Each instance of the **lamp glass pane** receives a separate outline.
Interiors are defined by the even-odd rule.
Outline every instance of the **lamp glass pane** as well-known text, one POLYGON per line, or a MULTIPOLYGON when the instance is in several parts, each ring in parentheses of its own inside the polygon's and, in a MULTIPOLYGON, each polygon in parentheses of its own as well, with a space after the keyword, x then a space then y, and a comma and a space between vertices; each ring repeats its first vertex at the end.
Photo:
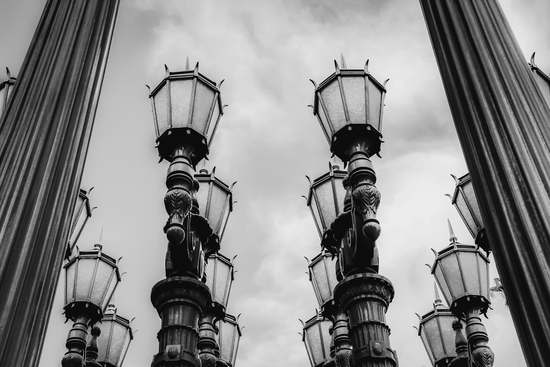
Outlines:
POLYGON ((434 270, 433 274, 442 292, 445 299, 446 303, 450 305, 452 302, 452 295, 450 290, 443 275, 442 269, 440 264, 437 264, 434 270))
MULTIPOLYGON (((230 210, 230 204, 231 203, 227 202, 225 210, 223 211, 223 215, 220 219, 219 228, 216 232, 218 234, 220 241, 222 240, 229 217, 231 211, 230 210)), ((232 200, 230 196, 229 198, 231 200, 232 200)))
POLYGON ((317 105, 317 112, 319 121, 320 119, 321 126, 329 144, 331 143, 332 135, 332 130, 323 106, 319 103, 318 107, 317 105))
POLYGON ((428 336, 426 333, 425 328, 424 330, 423 326, 420 332, 420 337, 423 344, 427 353, 429 358, 432 365, 434 364, 435 358, 432 351, 430 347, 428 336))
POLYGON ((161 136, 170 126, 171 122, 168 119, 168 110, 169 102, 167 99, 167 88, 165 84, 156 94, 153 98, 153 103, 155 110, 157 134, 157 138, 161 136))
POLYGON ((104 318, 99 326, 101 330, 101 333, 97 340, 98 346, 98 355, 97 362, 101 363, 104 362, 110 362, 112 358, 110 358, 113 353, 109 343, 111 336, 114 322, 112 319, 112 315, 105 315, 104 318))
POLYGON ((480 278, 481 288, 480 293, 488 300, 490 300, 489 281, 489 262, 487 261, 478 253, 476 257, 480 274, 480 278))
POLYGON ((212 187, 212 194, 210 200, 209 207, 210 205, 208 216, 207 218, 211 226, 216 234, 219 234, 220 230, 222 226, 222 219, 225 215, 224 211, 229 211, 229 207, 228 203, 229 193, 218 185, 214 184, 212 187))
POLYGON ((76 262, 74 262, 65 268, 66 276, 66 281, 65 294, 66 294, 65 301, 66 306, 68 303, 73 301, 75 274, 76 262))
POLYGON ((432 353, 429 353, 432 364, 443 354, 443 344, 442 342, 439 327, 438 329, 437 319, 434 317, 427 321, 422 325, 422 333, 424 337, 422 341, 428 344, 424 344, 427 350, 428 350, 432 353))
POLYGON ((206 284, 212 292, 212 300, 226 307, 230 290, 232 277, 231 273, 233 267, 222 260, 217 256, 209 256, 206 268, 206 284))
POLYGON ((483 227, 483 222, 473 187, 472 183, 473 182, 469 181, 463 186, 463 190, 465 198, 468 202, 472 211, 471 214, 473 218, 475 225, 475 231, 476 235, 479 228, 483 227))
POLYGON ((91 297, 91 302, 103 308, 109 300, 110 297, 109 290, 112 289, 112 283, 116 276, 113 272, 113 267, 109 264, 103 261, 99 261, 96 275, 95 280, 93 285, 93 289, 91 297))
POLYGON ((334 200, 334 195, 332 185, 330 181, 326 181, 319 185, 314 188, 316 195, 317 203, 320 209, 320 216, 323 233, 329 227, 336 217, 336 208, 334 200))
POLYGON ((320 238, 322 238, 323 229, 323 225, 321 221, 320 213, 317 204, 317 202, 313 196, 312 199, 309 205, 309 206, 311 210, 314 221, 319 233, 320 238))
POLYGON ((361 76, 348 77, 342 77, 342 81, 344 89, 346 102, 347 104, 351 124, 366 124, 365 97, 366 90, 365 83, 365 78, 361 76))
POLYGON ((172 127, 175 128, 188 127, 189 123, 189 113, 191 101, 192 85, 193 79, 170 80, 171 102, 170 100, 172 111, 172 127))
POLYGON ((376 84, 375 84, 369 79, 368 85, 369 101, 369 118, 368 122, 373 126, 380 132, 381 116, 381 109, 380 111, 381 106, 382 92, 376 84))
POLYGON ((129 339, 129 333, 128 328, 121 324, 113 321, 113 330, 111 335, 111 339, 109 355, 109 362, 114 365, 119 366, 121 356, 123 356, 128 345, 129 339))
POLYGON ((220 104, 218 99, 216 96, 215 100, 213 113, 210 121, 205 135, 207 139, 209 145, 210 147, 211 142, 220 114, 220 104))
POLYGON ((459 193, 456 198, 455 205, 461 217, 465 223, 469 231, 473 238, 476 238, 477 234, 477 227, 470 211, 463 196, 459 193))
MULTIPOLYGON (((463 296, 465 293, 464 285, 462 280, 461 273, 458 263, 457 258, 456 252, 448 255, 444 257, 439 260, 443 273, 447 282, 447 285, 450 291, 452 296, 452 300, 455 300, 463 296)), ((452 301, 447 300, 449 305, 452 301)))
POLYGON ((326 302, 333 298, 333 291, 338 282, 336 278, 336 270, 335 268, 336 258, 332 260, 332 256, 323 254, 319 260, 319 258, 313 259, 311 268, 312 283, 319 302, 319 306, 321 306, 326 302))
POLYGON ((206 136, 206 130, 211 108, 214 101, 215 91, 209 87, 197 80, 196 89, 196 93, 194 102, 194 106, 192 126, 196 131, 206 136))
POLYGON ((322 89, 320 94, 327 109, 327 113, 329 117, 334 131, 336 132, 340 129, 346 125, 346 123, 341 95, 339 85, 336 79, 331 82, 322 89))
POLYGON ((1 118, 4 109, 7 102, 6 94, 7 94, 8 89, 6 85, 3 85, 5 86, 1 89, 0 90, 0 116, 1 118))
POLYGON ((97 258, 82 258, 77 260, 78 264, 78 269, 76 289, 76 301, 87 301, 90 289, 94 281, 93 275, 97 260, 97 258))
POLYGON ((460 259, 460 265, 462 269, 462 274, 464 279, 464 283, 466 293, 472 295, 481 295, 480 282, 480 276, 478 268, 478 263, 476 259, 476 253, 469 251, 461 251, 457 253, 460 259))

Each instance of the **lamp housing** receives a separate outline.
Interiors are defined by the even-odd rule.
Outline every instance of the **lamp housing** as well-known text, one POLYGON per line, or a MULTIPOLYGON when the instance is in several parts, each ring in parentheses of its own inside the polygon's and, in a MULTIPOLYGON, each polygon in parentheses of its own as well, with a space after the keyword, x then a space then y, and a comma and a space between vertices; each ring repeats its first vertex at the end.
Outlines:
POLYGON ((85 226, 88 220, 92 215, 93 208, 91 208, 88 195, 91 190, 87 191, 80 188, 79 193, 71 221, 70 235, 66 254, 66 259, 69 259, 85 226))
POLYGON ((101 325, 101 333, 98 339, 98 346, 99 348, 97 361, 104 367, 121 367, 133 337, 133 332, 131 326, 131 321, 117 314, 117 309, 113 304, 109 304, 102 320, 101 325))
POLYGON ((8 104, 9 99, 13 90, 17 78, 11 76, 9 69, 6 68, 7 72, 7 80, 0 82, 0 118, 2 117, 5 110, 8 104))
POLYGON ((334 293, 334 289, 338 283, 336 272, 336 266, 337 258, 334 256, 325 252, 322 252, 312 259, 308 266, 309 272, 309 279, 311 282, 320 307, 324 310, 326 304, 333 301, 334 293))
POLYGON ((446 301, 454 315, 460 318, 470 307, 478 307, 481 313, 485 313, 490 305, 489 296, 489 261, 487 257, 473 245, 460 244, 453 235, 450 245, 439 252, 435 252, 436 258, 432 267, 431 272, 443 294, 446 301))
POLYGON ((159 154, 162 159, 172 161, 175 149, 185 147, 191 150, 190 159, 194 166, 206 157, 218 124, 223 112, 223 108, 219 86, 199 72, 198 62, 193 70, 170 72, 166 66, 166 76, 150 94, 159 154))
POLYGON ((74 321, 76 317, 84 315, 90 318, 90 324, 94 324, 103 318, 103 312, 108 304, 121 278, 116 260, 105 254, 101 251, 102 245, 96 244, 93 250, 87 251, 80 251, 64 265, 66 277, 65 304, 64 310, 67 318, 74 321))
POLYGON ((214 234, 218 236, 218 241, 221 242, 230 214, 233 209, 233 203, 232 190, 234 183, 230 187, 224 183, 215 176, 215 166, 210 174, 207 169, 201 169, 199 173, 194 175, 199 184, 199 189, 195 194, 199 209, 199 214, 207 219, 213 230, 214 234))
POLYGON ((311 182, 307 199, 307 204, 310 209, 320 237, 323 238, 323 233, 329 228, 331 224, 344 209, 344 200, 346 193, 343 182, 348 172, 339 169, 339 166, 329 163, 329 171, 311 182))
POLYGON ((207 257, 207 264, 205 268, 206 279, 205 284, 209 287, 212 297, 212 301, 224 310, 227 306, 232 283, 234 279, 234 267, 231 260, 225 256, 219 253, 214 253, 207 257))
POLYGON ((344 61, 341 68, 335 60, 335 72, 317 86, 316 84, 313 112, 317 118, 333 153, 346 163, 349 159, 348 145, 355 140, 358 135, 366 139, 366 150, 369 157, 380 152, 384 100, 386 92, 385 85, 377 81, 368 70, 368 60, 363 69, 347 69, 344 61))
POLYGON ((446 367, 450 361, 456 357, 455 344, 455 333, 453 332, 452 323, 456 320, 451 311, 440 302, 435 302, 432 310, 425 314, 420 318, 419 325, 417 329, 419 335, 431 362, 432 366, 437 367, 446 367))
POLYGON ((303 327, 302 340, 304 343, 310 361, 311 367, 319 367, 324 365, 324 363, 331 359, 330 353, 330 349, 332 338, 330 334, 330 330, 332 326, 332 322, 328 319, 324 317, 318 312, 316 315, 304 323, 302 322, 303 327))
POLYGON ((224 318, 219 321, 218 326, 218 340, 220 359, 226 363, 231 367, 235 367, 236 357, 237 355, 240 338, 242 336, 241 329, 238 323, 238 316, 235 317, 227 313, 224 318))

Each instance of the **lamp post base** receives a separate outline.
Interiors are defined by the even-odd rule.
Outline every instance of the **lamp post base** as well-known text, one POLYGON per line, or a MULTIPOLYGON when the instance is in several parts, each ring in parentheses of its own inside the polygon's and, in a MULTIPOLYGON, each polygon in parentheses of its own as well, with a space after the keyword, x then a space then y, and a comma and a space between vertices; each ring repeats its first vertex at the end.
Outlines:
POLYGON ((162 325, 157 337, 159 341, 159 353, 153 357, 152 367, 195 367, 198 358, 197 349, 197 343, 199 335, 198 324, 201 313, 211 302, 211 297, 209 289, 205 284, 193 278, 181 276, 173 276, 160 281, 152 288, 151 301, 161 317, 162 325))
POLYGON ((356 367, 394 367, 398 366, 397 356, 395 351, 391 349, 389 340, 390 330, 385 321, 385 313, 394 296, 394 290, 390 281, 381 275, 373 273, 361 273, 345 277, 337 286, 334 291, 335 297, 339 302, 348 316, 349 324, 349 334, 353 347, 353 355, 356 367))

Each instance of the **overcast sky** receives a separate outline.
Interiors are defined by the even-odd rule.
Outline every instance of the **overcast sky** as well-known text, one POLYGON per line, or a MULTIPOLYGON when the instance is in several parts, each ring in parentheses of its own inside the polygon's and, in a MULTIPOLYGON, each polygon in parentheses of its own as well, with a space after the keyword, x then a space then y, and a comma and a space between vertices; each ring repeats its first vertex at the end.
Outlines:
MULTIPOLYGON (((151 110, 146 84, 155 86, 164 78, 164 63, 173 71, 183 70, 187 55, 192 65, 200 61, 200 72, 216 82, 226 79, 222 89, 223 102, 229 105, 220 123, 208 162, 200 167, 215 168, 217 176, 226 183, 237 181, 234 190, 235 205, 222 244, 222 253, 235 260, 236 273, 228 308, 229 314, 241 314, 240 323, 244 327, 236 367, 309 366, 309 362, 300 335, 300 320, 310 319, 318 306, 308 277, 305 256, 311 259, 319 252, 319 237, 303 197, 309 191, 305 175, 315 178, 327 172, 330 154, 327 142, 308 104, 312 103, 314 89, 308 78, 320 82, 334 72, 333 61, 344 54, 348 68, 362 68, 367 58, 374 77, 381 81, 389 78, 384 115, 382 159, 373 158, 382 198, 378 216, 383 229, 378 244, 380 255, 380 273, 391 280, 397 293, 386 317, 392 331, 391 342, 403 367, 429 366, 429 361, 414 326, 419 324, 415 314, 430 311, 433 300, 433 278, 425 264, 433 264, 432 248, 439 250, 448 245, 447 217, 451 219, 460 242, 473 242, 445 194, 453 192, 454 182, 449 174, 463 175, 466 170, 418 1, 397 0, 303 1, 263 0, 219 1, 163 0, 123 0, 120 9, 82 184, 83 188, 95 187, 91 194, 92 206, 98 206, 78 246, 89 250, 103 232, 104 252, 116 258, 123 256, 119 267, 125 274, 114 299, 120 315, 135 319, 133 326, 137 332, 124 363, 125 367, 149 366, 153 355, 159 350, 156 335, 161 322, 150 302, 150 288, 164 277, 165 238, 162 229, 167 217, 163 205, 167 162, 158 163, 151 110)), ((0 66, 8 66, 16 76, 46 0, 0 1, 0 66)), ((537 50, 537 65, 550 72, 549 5, 547 0, 500 1, 527 59, 537 50)), ((496 297, 485 321, 497 367, 525 365, 509 313, 502 298, 496 297)), ((40 367, 59 366, 70 324, 63 324, 62 313, 64 280, 60 280, 40 367)), ((491 279, 498 276, 493 263, 491 279)))

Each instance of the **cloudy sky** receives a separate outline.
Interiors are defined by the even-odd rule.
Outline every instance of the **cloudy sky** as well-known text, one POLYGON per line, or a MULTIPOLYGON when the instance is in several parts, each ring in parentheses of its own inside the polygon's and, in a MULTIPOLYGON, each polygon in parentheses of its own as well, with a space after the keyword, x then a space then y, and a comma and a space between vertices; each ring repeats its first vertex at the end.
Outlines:
MULTIPOLYGON (((195 1, 189 0, 122 0, 82 184, 85 189, 92 187, 91 202, 97 208, 78 246, 90 249, 103 232, 104 251, 115 258, 123 256, 119 267, 125 274, 114 299, 120 314, 135 319, 133 326, 137 332, 124 363, 126 367, 148 366, 158 347, 156 335, 161 323, 149 299, 151 286, 164 277, 165 238, 162 229, 167 217, 163 205, 167 162, 158 163, 150 104, 145 83, 154 86, 164 77, 164 63, 173 71, 183 70, 187 56, 193 64, 200 61, 200 72, 217 82, 226 79, 221 91, 224 103, 229 105, 222 119, 205 168, 216 167, 217 176, 227 183, 238 181, 234 189, 235 205, 222 245, 222 254, 235 259, 236 273, 228 308, 229 314, 241 314, 240 322, 244 327, 236 366, 277 366, 302 367, 310 365, 300 335, 300 321, 313 317, 317 304, 308 278, 306 257, 313 258, 319 251, 319 238, 303 197, 309 189, 305 175, 315 178, 327 172, 330 153, 318 123, 308 106, 313 101, 313 86, 308 80, 322 81, 333 72, 333 60, 344 54, 348 68, 362 68, 368 58, 371 72, 380 81, 390 78, 386 100, 382 157, 373 159, 383 200, 378 211, 383 233, 378 241, 381 273, 392 281, 397 294, 387 313, 393 349, 397 351, 402 366, 429 366, 429 360, 413 327, 419 323, 415 314, 429 311, 433 301, 433 279, 425 264, 434 262, 430 247, 439 250, 448 245, 447 217, 452 221, 460 241, 473 242, 445 194, 453 192, 454 182, 449 174, 463 175, 466 170, 418 1, 397 0, 286 0, 195 1)), ((16 76, 46 0, 0 1, 0 66, 8 66, 16 76)), ((550 72, 549 22, 550 8, 546 0, 502 0, 502 5, 527 59, 536 50, 538 66, 550 72)), ((507 307, 497 296, 485 322, 496 358, 495 366, 525 366, 507 307)), ((59 365, 70 324, 63 324, 62 313, 64 280, 60 280, 40 367, 59 365)), ((493 263, 491 278, 498 276, 493 263)))

